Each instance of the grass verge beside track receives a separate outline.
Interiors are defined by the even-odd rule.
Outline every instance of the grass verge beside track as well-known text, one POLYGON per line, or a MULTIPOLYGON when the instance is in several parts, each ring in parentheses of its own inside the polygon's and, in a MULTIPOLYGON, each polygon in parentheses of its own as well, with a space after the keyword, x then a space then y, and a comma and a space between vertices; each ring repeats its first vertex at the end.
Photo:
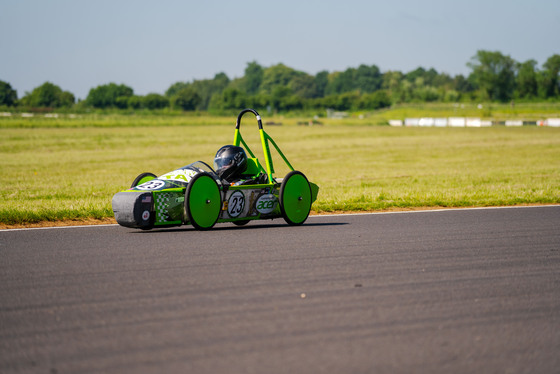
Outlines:
MULTIPOLYGON (((364 211, 434 207, 465 207, 560 203, 560 129, 531 127, 511 128, 500 127, 482 128, 395 128, 354 124, 347 126, 329 122, 322 126, 306 127, 296 126, 295 121, 279 126, 265 126, 265 130, 273 137, 295 168, 303 172, 321 188, 318 199, 313 208, 316 213, 343 211, 364 211)), ((199 159, 210 164, 218 147, 233 142, 233 119, 212 121, 207 119, 185 117, 168 127, 165 119, 155 118, 153 127, 147 119, 138 126, 108 121, 101 127, 82 118, 60 127, 49 125, 49 119, 34 118, 33 127, 5 125, 7 120, 0 119, 0 224, 4 226, 75 220, 104 220, 113 216, 110 203, 113 194, 128 187, 137 174, 146 171, 161 174, 199 159)), ((248 119, 243 122, 242 133, 257 154, 261 153, 254 120, 248 119)), ((276 176, 283 177, 288 171, 275 156, 276 176)))

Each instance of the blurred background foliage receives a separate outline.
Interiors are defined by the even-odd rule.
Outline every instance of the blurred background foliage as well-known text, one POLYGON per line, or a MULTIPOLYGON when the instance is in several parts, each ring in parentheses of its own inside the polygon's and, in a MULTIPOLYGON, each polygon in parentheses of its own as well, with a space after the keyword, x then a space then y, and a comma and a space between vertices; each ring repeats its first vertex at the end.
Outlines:
POLYGON ((107 109, 146 110, 166 109, 184 111, 205 111, 217 114, 246 107, 252 107, 277 113, 299 110, 331 109, 341 111, 375 110, 403 103, 454 102, 536 102, 560 100, 560 54, 552 55, 540 68, 535 60, 519 62, 498 51, 479 50, 466 65, 471 69, 469 76, 458 75, 454 76, 438 71, 421 67, 406 73, 391 70, 383 72, 375 65, 361 65, 356 68, 350 67, 343 71, 321 71, 313 75, 295 69, 281 63, 266 67, 254 61, 248 63, 242 77, 232 79, 222 72, 216 74, 213 78, 174 83, 163 93, 150 93, 143 96, 135 95, 133 89, 124 84, 108 83, 92 88, 85 99, 76 101, 75 95, 48 81, 20 97, 8 82, 0 81, 0 107, 10 110, 50 109, 69 108, 73 110, 107 109))

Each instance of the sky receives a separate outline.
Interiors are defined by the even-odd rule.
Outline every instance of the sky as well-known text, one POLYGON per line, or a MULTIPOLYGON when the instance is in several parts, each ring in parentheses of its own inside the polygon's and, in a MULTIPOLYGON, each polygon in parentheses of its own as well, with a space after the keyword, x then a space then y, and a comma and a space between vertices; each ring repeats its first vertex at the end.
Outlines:
POLYGON ((320 71, 340 71, 363 64, 378 66, 382 71, 397 70, 405 73, 420 67, 436 69, 440 73, 469 75, 467 64, 478 50, 498 51, 520 62, 535 59, 540 67, 551 55, 560 54, 560 0, 382 0, 286 0, 280 1, 232 0, 0 0, 0 80, 10 83, 20 98, 45 82, 49 81, 74 94, 76 98, 85 99, 90 89, 111 82, 131 86, 135 94, 164 93, 173 83, 213 78, 217 73, 224 72, 231 79, 243 76, 248 62, 256 61, 264 67, 282 63, 290 67, 313 75, 320 71))

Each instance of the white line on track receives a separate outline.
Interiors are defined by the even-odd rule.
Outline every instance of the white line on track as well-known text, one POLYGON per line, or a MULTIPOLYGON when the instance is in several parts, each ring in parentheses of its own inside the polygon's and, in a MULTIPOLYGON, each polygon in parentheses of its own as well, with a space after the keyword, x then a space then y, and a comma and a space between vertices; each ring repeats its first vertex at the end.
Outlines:
MULTIPOLYGON (((337 214, 330 214, 310 215, 309 218, 324 218, 342 216, 378 215, 395 214, 426 213, 448 212, 453 211, 484 210, 507 209, 537 208, 560 207, 560 205, 535 205, 533 206, 529 205, 527 206, 515 206, 493 207, 484 207, 437 209, 415 210, 400 211, 378 212, 349 213, 337 214)), ((85 228, 105 227, 118 226, 118 224, 103 224, 101 225, 87 225, 65 226, 41 227, 6 229, 0 230, 0 233, 4 232, 15 231, 38 230, 60 229, 85 228)))
POLYGON ((426 213, 443 212, 456 211, 479 210, 511 209, 530 208, 539 208, 556 207, 560 207, 560 205, 529 205, 525 206, 512 206, 490 207, 480 207, 458 208, 442 208, 434 209, 394 211, 380 212, 360 212, 352 213, 330 214, 310 215, 309 218, 320 217, 352 216, 363 215, 373 215, 396 214, 419 213, 426 213))
POLYGON ((9 229, 0 229, 0 233, 4 232, 15 231, 39 230, 60 229, 84 228, 104 227, 117 226, 119 225, 117 224, 101 224, 99 225, 86 225, 64 226, 42 227, 21 228, 9 229))

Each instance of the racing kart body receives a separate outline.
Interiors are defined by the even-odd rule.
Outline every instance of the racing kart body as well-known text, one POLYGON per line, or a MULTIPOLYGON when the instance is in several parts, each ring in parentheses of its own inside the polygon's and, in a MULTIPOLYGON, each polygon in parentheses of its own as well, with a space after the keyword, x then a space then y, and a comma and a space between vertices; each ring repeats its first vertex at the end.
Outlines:
POLYGON ((244 109, 237 117, 233 145, 243 147, 249 156, 242 180, 233 184, 221 179, 209 165, 200 160, 157 177, 151 173, 142 173, 134 181, 129 189, 116 193, 112 200, 112 206, 116 220, 122 226, 147 230, 156 227, 167 227, 189 224, 200 230, 211 229, 216 223, 231 222, 237 225, 243 225, 252 220, 282 218, 290 225, 302 225, 310 213, 312 203, 316 200, 319 189, 317 185, 308 181, 304 174, 293 168, 274 141, 263 129, 260 115, 254 109, 244 109), (241 136, 240 130, 241 120, 245 113, 252 113, 256 116, 265 160, 264 168, 241 136), (269 144, 272 144, 291 171, 282 179, 275 178, 269 144))

